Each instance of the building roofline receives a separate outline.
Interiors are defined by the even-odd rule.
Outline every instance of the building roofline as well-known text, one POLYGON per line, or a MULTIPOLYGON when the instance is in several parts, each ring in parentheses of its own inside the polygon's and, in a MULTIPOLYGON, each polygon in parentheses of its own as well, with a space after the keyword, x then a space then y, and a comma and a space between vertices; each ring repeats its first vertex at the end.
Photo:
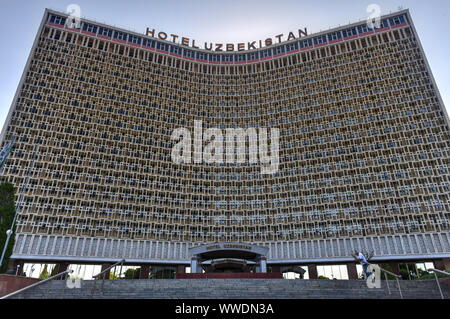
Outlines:
MULTIPOLYGON (((345 25, 332 28, 328 30, 318 32, 310 34, 307 36, 298 37, 295 39, 274 44, 251 50, 235 51, 217 51, 191 47, 192 46, 187 46, 171 41, 163 40, 155 37, 147 36, 146 34, 133 31, 110 25, 85 18, 80 18, 84 22, 94 24, 103 27, 115 30, 116 31, 122 32, 167 44, 171 45, 175 45, 181 48, 188 49, 196 52, 223 55, 236 55, 245 54, 263 51, 267 49, 276 48, 280 46, 297 42, 303 40, 311 39, 320 36, 346 29, 359 26, 366 22, 360 20, 360 21, 345 25)), ((408 18, 411 20, 409 9, 405 9, 380 16, 381 20, 403 14, 407 14, 408 18)), ((46 8, 45 10, 45 14, 51 13, 68 17, 69 14, 46 8)), ((245 43, 249 41, 241 41, 245 43)))

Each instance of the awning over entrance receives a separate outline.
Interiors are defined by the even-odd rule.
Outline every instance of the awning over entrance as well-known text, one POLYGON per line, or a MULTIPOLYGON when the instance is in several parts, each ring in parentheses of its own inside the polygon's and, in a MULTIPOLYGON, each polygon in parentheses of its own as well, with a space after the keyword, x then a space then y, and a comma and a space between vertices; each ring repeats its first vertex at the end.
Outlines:
POLYGON ((226 259, 231 260, 236 259, 238 260, 254 262, 256 265, 257 272, 266 272, 266 256, 269 249, 265 247, 242 243, 213 243, 191 248, 189 250, 191 257, 191 273, 197 273, 201 272, 201 265, 203 261, 211 260, 226 259))

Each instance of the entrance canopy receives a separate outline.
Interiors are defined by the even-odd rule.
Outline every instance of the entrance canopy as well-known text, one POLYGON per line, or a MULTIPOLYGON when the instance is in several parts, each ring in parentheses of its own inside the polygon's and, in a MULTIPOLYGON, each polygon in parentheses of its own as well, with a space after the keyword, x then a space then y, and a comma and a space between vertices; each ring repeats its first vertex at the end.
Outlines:
POLYGON ((237 259, 256 262, 258 270, 262 272, 266 272, 266 256, 269 250, 268 248, 244 243, 212 243, 195 247, 189 249, 189 253, 191 254, 191 272, 196 273, 201 271, 201 263, 208 260, 227 259, 237 259))

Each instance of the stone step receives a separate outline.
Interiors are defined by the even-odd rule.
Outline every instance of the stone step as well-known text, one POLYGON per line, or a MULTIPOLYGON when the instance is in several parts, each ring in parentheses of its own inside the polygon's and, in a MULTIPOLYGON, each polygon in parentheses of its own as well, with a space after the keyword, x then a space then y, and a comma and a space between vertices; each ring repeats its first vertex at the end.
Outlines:
MULTIPOLYGON (((396 299, 400 298, 396 281, 388 281, 392 293, 388 293, 387 282, 382 281, 382 289, 369 289, 363 280, 354 280, 341 281, 333 280, 294 280, 272 279, 183 279, 165 280, 124 280, 104 281, 102 289, 102 281, 81 281, 81 289, 70 289, 66 287, 66 282, 59 280, 41 285, 14 297, 15 298, 46 298, 65 299, 78 298, 138 299, 147 298, 168 299, 172 298, 179 299, 315 299, 396 299)), ((399 281, 404 298, 437 299, 441 298, 435 280, 427 280, 425 281, 399 281)), ((450 298, 450 287, 443 282, 441 286, 446 298, 450 298)))

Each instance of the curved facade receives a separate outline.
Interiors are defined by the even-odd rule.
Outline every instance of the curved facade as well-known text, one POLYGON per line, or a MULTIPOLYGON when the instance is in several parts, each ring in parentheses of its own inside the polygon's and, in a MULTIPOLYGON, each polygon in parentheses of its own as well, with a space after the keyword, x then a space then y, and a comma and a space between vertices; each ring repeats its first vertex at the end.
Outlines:
POLYGON ((290 263, 347 261, 353 248, 373 250, 378 259, 448 258, 450 254, 449 217, 449 195, 450 143, 449 122, 408 11, 404 11, 382 17, 380 29, 371 30, 359 23, 256 50, 228 53, 199 50, 84 20, 79 30, 67 28, 64 15, 47 9, 2 135, 4 144, 16 136, 16 145, 3 170, 3 178, 15 184, 20 198, 17 235, 13 258, 24 260, 110 261, 122 257, 139 262, 189 264, 188 248, 214 242, 244 242, 268 246, 268 263, 290 263), (186 128, 194 135, 194 121, 202 122, 202 131, 212 127, 224 131, 223 139, 218 139, 226 153, 225 132, 230 128, 279 130, 279 163, 274 174, 261 174, 260 164, 197 163, 175 163, 171 157, 175 142, 171 137, 175 129, 186 128))

